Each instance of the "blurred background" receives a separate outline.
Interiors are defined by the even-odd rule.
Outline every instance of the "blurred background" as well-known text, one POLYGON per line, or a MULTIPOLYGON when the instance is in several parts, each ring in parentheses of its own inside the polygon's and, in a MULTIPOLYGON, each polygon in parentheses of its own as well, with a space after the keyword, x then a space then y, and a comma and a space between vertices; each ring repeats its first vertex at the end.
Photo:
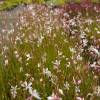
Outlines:
POLYGON ((42 4, 40 3, 44 4, 55 5, 59 5, 71 2, 71 3, 74 2, 80 3, 81 2, 89 2, 100 3, 100 0, 0 0, 0 10, 6 9, 9 8, 7 9, 12 8, 18 5, 23 4, 37 3, 39 3, 42 4))

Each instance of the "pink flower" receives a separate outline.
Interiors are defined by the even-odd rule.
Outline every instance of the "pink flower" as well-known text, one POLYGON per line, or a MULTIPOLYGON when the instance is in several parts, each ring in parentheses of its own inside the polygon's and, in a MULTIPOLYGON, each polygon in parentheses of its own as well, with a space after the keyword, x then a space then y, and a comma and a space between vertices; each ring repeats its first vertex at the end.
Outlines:
POLYGON ((84 98, 80 97, 76 97, 76 100, 84 100, 84 98))
POLYGON ((82 83, 81 82, 83 81, 79 80, 77 82, 78 85, 82 83))
POLYGON ((31 96, 26 99, 27 100, 32 100, 32 96, 31 96))
POLYGON ((48 99, 49 100, 63 100, 61 98, 53 93, 51 96, 47 97, 48 99))

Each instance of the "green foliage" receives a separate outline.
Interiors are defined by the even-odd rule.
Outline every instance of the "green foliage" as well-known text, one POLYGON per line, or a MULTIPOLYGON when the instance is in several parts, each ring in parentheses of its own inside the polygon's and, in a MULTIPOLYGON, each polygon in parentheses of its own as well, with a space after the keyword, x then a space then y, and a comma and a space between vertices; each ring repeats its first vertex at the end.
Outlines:
MULTIPOLYGON (((25 4, 34 3, 44 3, 52 5, 59 5, 69 2, 79 2, 82 0, 7 0, 2 2, 5 2, 2 4, 0 4, 0 10, 6 9, 10 9, 20 4, 24 4, 23 3, 25 4)), ((99 0, 90 0, 93 2, 100 2, 99 0)))
POLYGON ((58 5, 66 3, 65 2, 65 0, 47 0, 46 3, 54 5, 58 5))
POLYGON ((32 0, 7 0, 2 3, 4 4, 0 4, 0 10, 6 9, 10 9, 14 7, 23 3, 26 4, 32 3, 32 0))

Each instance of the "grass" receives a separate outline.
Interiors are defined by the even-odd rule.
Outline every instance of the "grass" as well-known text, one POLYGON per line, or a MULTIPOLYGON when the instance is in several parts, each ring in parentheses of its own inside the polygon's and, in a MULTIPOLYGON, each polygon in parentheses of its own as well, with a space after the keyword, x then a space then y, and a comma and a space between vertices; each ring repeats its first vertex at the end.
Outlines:
MULTIPOLYGON (((95 62, 94 57, 90 52, 94 52, 96 51, 89 50, 90 46, 94 46, 98 51, 97 46, 100 46, 100 24, 97 20, 96 15, 98 18, 99 13, 95 11, 87 11, 84 9, 80 11, 81 15, 77 12, 72 11, 72 9, 66 12, 62 12, 60 8, 51 9, 42 5, 38 5, 32 8, 29 6, 30 11, 26 10, 19 18, 19 23, 17 27, 17 31, 12 31, 5 34, 0 34, 0 96, 1 100, 24 100, 30 98, 30 100, 33 100, 40 97, 44 100, 48 100, 47 97, 52 98, 59 98, 56 100, 60 100, 61 97, 64 100, 79 100, 76 98, 84 98, 84 100, 99 100, 100 98, 99 82, 100 76, 98 67, 90 67, 95 62), (67 17, 70 24, 68 29, 65 23, 63 22, 67 22, 67 17), (86 44, 82 43, 82 39, 86 42, 86 44), (90 18, 92 19, 93 23, 91 24, 90 18), (84 39, 79 36, 83 35, 84 39), (23 15, 25 19, 21 19, 23 15), (68 19, 67 13, 70 17, 68 19), (30 92, 32 89, 32 93, 30 92), (54 97, 52 93, 55 95, 54 97), (55 11, 58 10, 58 12, 55 11)), ((98 58, 95 59, 98 61, 98 58)))

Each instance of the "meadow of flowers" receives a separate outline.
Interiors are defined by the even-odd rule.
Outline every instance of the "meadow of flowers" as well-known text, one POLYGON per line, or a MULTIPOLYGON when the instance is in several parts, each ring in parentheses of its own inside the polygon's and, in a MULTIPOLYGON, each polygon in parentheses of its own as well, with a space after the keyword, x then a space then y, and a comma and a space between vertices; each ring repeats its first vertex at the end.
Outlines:
POLYGON ((96 4, 88 3, 78 4, 66 4, 61 6, 57 6, 53 7, 48 5, 31 4, 24 7, 23 11, 20 12, 16 18, 16 21, 12 24, 8 24, 12 27, 8 31, 6 24, 7 20, 5 19, 3 23, 5 27, 1 29, 0 38, 0 100, 100 100, 100 25, 100 5, 96 4))

